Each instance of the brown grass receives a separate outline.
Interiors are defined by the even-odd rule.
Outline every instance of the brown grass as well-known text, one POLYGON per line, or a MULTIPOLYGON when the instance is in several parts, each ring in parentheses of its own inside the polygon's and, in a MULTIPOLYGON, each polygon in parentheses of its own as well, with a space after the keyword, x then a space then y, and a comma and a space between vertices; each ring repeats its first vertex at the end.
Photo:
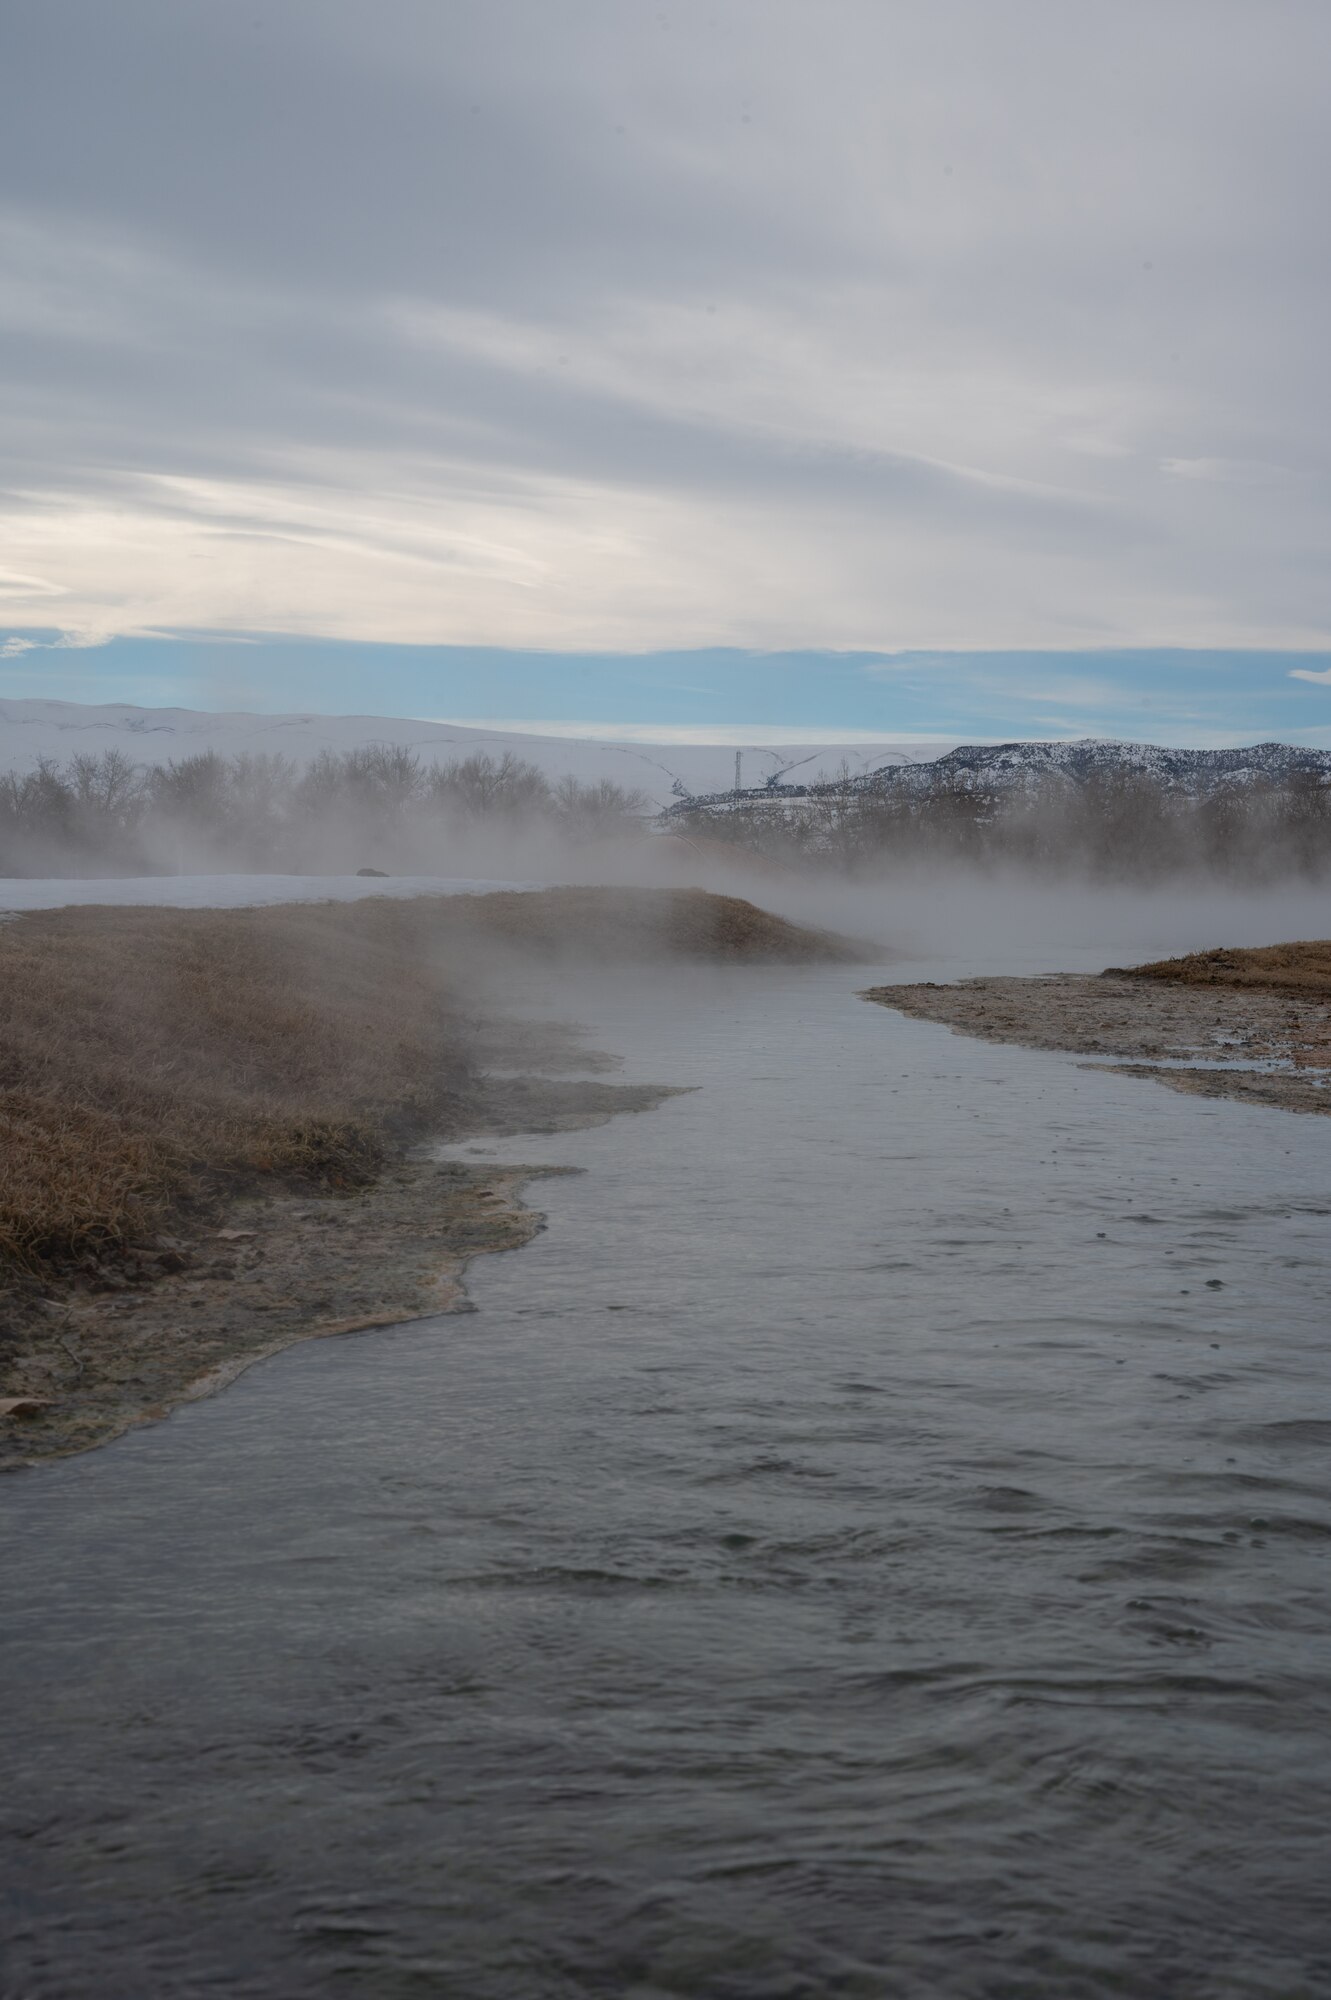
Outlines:
POLYGON ((1331 940, 1294 942, 1262 948, 1225 948, 1154 962, 1130 969, 1129 976, 1192 985, 1221 985, 1229 987, 1249 987, 1286 992, 1309 999, 1331 999, 1331 940))
POLYGON ((633 961, 674 957, 705 962, 764 961, 790 963, 837 960, 851 963, 865 955, 852 941, 792 924, 740 898, 692 890, 611 889, 571 887, 532 893, 500 892, 480 897, 450 899, 446 923, 452 936, 472 934, 545 954, 633 961))
POLYGON ((243 911, 73 910, 20 919, 0 929, 0 1257, 30 1269, 96 1256, 158 1229, 174 1210, 213 1199, 228 1187, 270 1175, 334 1186, 362 1182, 379 1168, 391 1143, 443 1119, 468 1083, 459 1024, 439 972, 423 961, 409 906, 388 904, 243 911))
POLYGON ((851 948, 769 916, 745 902, 693 892, 568 890, 471 898, 390 900, 233 910, 79 908, 26 915, 0 925, 0 1267, 44 1277, 114 1257, 184 1214, 210 1208, 227 1192, 269 1179, 331 1187, 363 1185, 404 1142, 455 1124, 475 1086, 451 975, 486 943, 531 954, 574 953, 581 963, 669 956, 710 960, 848 958, 851 948))

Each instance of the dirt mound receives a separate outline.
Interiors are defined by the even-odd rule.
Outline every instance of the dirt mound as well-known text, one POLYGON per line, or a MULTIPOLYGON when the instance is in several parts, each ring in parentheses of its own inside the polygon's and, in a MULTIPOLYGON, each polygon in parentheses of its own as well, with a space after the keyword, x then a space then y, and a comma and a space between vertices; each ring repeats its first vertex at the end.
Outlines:
POLYGON ((1117 976, 1167 981, 1181 984, 1260 988, 1297 994, 1310 999, 1331 999, 1331 940, 1293 942, 1262 948, 1222 948, 1124 969, 1109 969, 1117 976))
POLYGON ((450 899, 443 907, 442 930, 455 936, 469 932, 547 954, 634 961, 670 958, 700 961, 855 962, 864 955, 852 941, 788 922, 741 898, 692 889, 618 889, 571 887, 535 892, 499 892, 482 896, 450 899))

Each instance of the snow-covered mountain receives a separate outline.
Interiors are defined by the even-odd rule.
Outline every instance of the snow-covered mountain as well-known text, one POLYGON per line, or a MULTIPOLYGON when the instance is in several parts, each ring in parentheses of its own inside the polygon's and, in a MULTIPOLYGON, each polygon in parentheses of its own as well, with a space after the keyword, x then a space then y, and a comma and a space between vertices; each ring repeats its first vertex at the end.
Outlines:
MULTIPOLYGON (((1283 785, 1300 776, 1331 785, 1331 752, 1270 742, 1240 748, 1189 750, 1088 738, 1076 741, 1032 742, 961 746, 928 759, 896 757, 869 766, 849 778, 850 789, 859 796, 886 795, 923 801, 957 791, 1003 796, 1076 792, 1095 782, 1134 777, 1150 779, 1174 797, 1202 798, 1222 787, 1264 784, 1283 785)), ((819 780, 784 781, 697 797, 674 808, 678 812, 726 813, 741 808, 783 805, 819 796, 819 780)))
POLYGON ((1000 792, 1034 791, 1053 786, 1076 788, 1107 778, 1144 777, 1172 794, 1200 797, 1224 785, 1286 782, 1297 773, 1331 778, 1331 752, 1271 742, 1236 748, 1193 750, 1091 739, 1068 742, 1037 742, 958 747, 921 769, 876 770, 859 782, 869 790, 901 789, 931 795, 944 786, 1000 792))
MULTIPOLYGON (((643 793, 660 808, 683 794, 713 793, 734 782, 736 744, 649 743, 521 734, 413 719, 312 714, 266 715, 110 704, 98 706, 37 699, 0 701, 0 770, 28 771, 45 758, 61 763, 76 755, 118 749, 140 764, 161 764, 198 754, 279 753, 304 766, 322 751, 343 752, 372 745, 409 746, 425 761, 443 763, 480 754, 500 757, 507 753, 536 764, 551 780, 570 774, 585 784, 605 778, 643 793)), ((808 744, 794 740, 785 745, 741 746, 742 779, 750 784, 776 777, 818 782, 834 779, 844 762, 856 774, 890 759, 936 757, 948 743, 905 746, 890 743, 808 744)))

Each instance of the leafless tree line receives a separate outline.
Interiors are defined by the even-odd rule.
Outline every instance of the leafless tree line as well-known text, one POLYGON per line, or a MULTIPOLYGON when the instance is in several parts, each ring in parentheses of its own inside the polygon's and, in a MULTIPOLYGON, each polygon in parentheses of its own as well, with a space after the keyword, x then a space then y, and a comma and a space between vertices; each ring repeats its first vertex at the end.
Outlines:
POLYGON ((1223 785, 1197 798, 1173 790, 1148 774, 1127 772, 1101 774, 1080 786, 1009 792, 952 778, 920 791, 868 788, 848 774, 792 801, 759 800, 718 812, 677 815, 682 828, 785 863, 832 866, 852 877, 871 878, 903 866, 955 864, 1146 882, 1199 871, 1251 881, 1331 873, 1331 787, 1315 772, 1297 772, 1282 781, 1223 785))
POLYGON ((325 752, 304 768, 282 755, 202 753, 159 765, 139 765, 118 750, 41 763, 32 773, 0 775, 0 875, 122 875, 206 869, 254 872, 335 873, 360 866, 447 872, 457 853, 471 854, 484 840, 508 852, 552 837, 581 845, 640 831, 643 797, 607 781, 585 784, 570 776, 551 783, 536 765, 509 754, 427 764, 407 748, 373 746, 340 754, 325 752))

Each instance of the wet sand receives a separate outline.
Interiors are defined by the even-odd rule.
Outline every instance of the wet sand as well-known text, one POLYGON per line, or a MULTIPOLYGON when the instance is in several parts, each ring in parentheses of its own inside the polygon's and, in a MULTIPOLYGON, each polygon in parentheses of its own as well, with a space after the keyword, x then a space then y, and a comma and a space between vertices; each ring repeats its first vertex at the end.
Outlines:
POLYGON ((878 986, 862 995, 876 1003, 981 1039, 1105 1058, 1098 1066, 1153 1080, 1175 1090, 1310 1113, 1331 1113, 1331 1004, 1319 995, 1222 984, 1177 984, 1112 971, 1098 976, 988 977, 944 985, 932 983, 878 986))
MULTIPOLYGON (((565 1169, 547 1166, 457 1164, 413 1156, 394 1163, 372 1186, 344 1193, 267 1192, 239 1197, 195 1232, 154 1237, 101 1273, 53 1296, 37 1289, 7 1298, 4 1361, 0 1374, 0 1468, 9 1469, 89 1449, 227 1385, 247 1367, 297 1342, 470 1310, 461 1279, 472 1257, 521 1247, 545 1226, 543 1216, 518 1198, 524 1182, 565 1169)), ((580 1129, 659 1104, 670 1088, 526 1076, 491 1080, 468 1125, 448 1131, 449 1140, 580 1129)), ((559 1061, 546 1030, 528 1038, 528 1055, 540 1037, 551 1060, 559 1061)), ((605 1060, 582 1052, 579 1061, 592 1068, 605 1060)))

